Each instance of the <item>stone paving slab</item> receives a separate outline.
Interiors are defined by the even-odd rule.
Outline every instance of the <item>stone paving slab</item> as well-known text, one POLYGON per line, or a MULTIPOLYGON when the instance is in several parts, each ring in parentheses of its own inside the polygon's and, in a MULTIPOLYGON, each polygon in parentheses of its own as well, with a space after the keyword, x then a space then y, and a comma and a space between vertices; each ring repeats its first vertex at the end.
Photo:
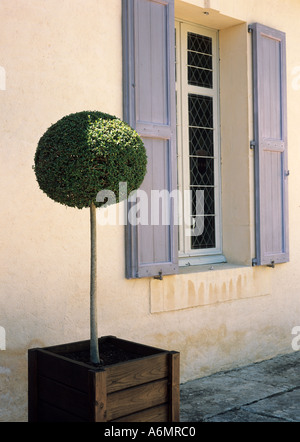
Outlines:
POLYGON ((300 352, 295 352, 289 355, 285 355, 237 369, 219 373, 182 384, 181 389, 181 422, 188 422, 300 422, 300 352))
POLYGON ((245 422, 272 422, 286 422, 286 420, 272 417, 250 412, 242 409, 238 409, 240 410, 226 412, 208 419, 204 421, 207 422, 245 422))
POLYGON ((269 416, 276 419, 282 419, 286 421, 295 422, 300 422, 300 389, 294 389, 296 390, 289 391, 264 400, 259 401, 244 408, 249 412, 259 414, 263 413, 265 416, 269 416))
POLYGON ((266 381, 271 385, 279 386, 292 389, 293 388, 300 385, 300 352, 296 352, 291 354, 277 357, 269 360, 253 364, 243 368, 232 370, 226 374, 235 378, 240 377, 247 379, 252 379, 256 381, 266 381))

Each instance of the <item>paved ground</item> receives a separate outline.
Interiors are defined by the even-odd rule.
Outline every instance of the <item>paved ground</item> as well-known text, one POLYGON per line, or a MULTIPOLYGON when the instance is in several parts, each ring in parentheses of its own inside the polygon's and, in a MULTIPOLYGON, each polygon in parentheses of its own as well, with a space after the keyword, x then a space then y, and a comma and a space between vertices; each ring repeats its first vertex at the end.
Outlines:
POLYGON ((300 350, 293 353, 230 371, 218 373, 207 377, 181 384, 181 422, 300 422, 300 350))

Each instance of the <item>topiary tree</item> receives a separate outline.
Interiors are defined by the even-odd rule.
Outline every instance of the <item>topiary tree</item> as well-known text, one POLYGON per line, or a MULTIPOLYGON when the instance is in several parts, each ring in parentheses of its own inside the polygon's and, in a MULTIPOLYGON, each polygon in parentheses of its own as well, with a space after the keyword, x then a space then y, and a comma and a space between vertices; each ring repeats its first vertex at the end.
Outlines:
POLYGON ((91 248, 90 310, 90 324, 91 334, 90 357, 92 363, 99 364, 97 313, 97 284, 96 219, 96 208, 108 202, 97 201, 97 195, 100 190, 108 190, 114 192, 116 202, 126 199, 131 192, 139 188, 145 176, 147 163, 147 158, 144 145, 138 134, 128 125, 114 116, 96 111, 91 112, 83 111, 65 116, 50 127, 40 139, 36 151, 33 166, 40 189, 56 202, 79 209, 90 208, 91 248), (127 192, 119 192, 119 186, 121 182, 127 184, 127 192))

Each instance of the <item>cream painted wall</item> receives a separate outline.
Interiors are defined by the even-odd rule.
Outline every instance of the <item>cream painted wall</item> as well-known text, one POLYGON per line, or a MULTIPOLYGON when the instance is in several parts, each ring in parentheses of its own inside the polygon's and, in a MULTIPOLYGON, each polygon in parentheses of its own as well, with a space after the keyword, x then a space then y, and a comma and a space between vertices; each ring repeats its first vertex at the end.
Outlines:
MULTIPOLYGON (((41 0, 5 0, 0 2, 1 27, 0 32, 0 64, 6 70, 6 91, 0 91, 1 127, 0 147, 1 156, 0 169, 2 214, 0 220, 1 254, 0 325, 6 329, 6 351, 0 351, 0 421, 26 419, 27 347, 83 338, 88 335, 89 233, 89 214, 87 210, 68 209, 53 202, 39 190, 32 168, 34 154, 39 138, 50 125, 66 114, 82 110, 96 109, 122 116, 122 79, 121 12, 119 0, 102 0, 53 0, 49 2, 41 0)), ((104 249, 109 263, 101 266, 106 270, 114 262, 116 270, 123 267, 123 255, 119 252, 124 238, 120 231, 106 229, 102 242, 100 233, 99 248, 104 249), (105 240, 107 236, 116 240, 105 240)))
MULTIPOLYGON (((199 272, 186 268, 180 275, 165 277, 162 282, 148 279, 127 281, 124 277, 124 226, 98 226, 99 271, 99 335, 110 334, 181 352, 181 381, 187 380, 291 351, 291 329, 300 323, 298 262, 300 258, 300 197, 299 193, 300 179, 296 167, 300 163, 298 119, 300 93, 294 68, 300 67, 299 45, 300 31, 296 17, 300 17, 300 3, 296 0, 226 0, 176 1, 176 16, 220 29, 220 47, 222 72, 221 113, 227 115, 228 97, 238 91, 232 98, 235 105, 235 118, 241 118, 238 137, 233 141, 234 126, 228 117, 222 133, 224 147, 223 180, 225 188, 223 198, 225 247, 232 263, 225 265, 203 267, 199 272), (249 264, 253 255, 252 153, 248 149, 251 133, 251 88, 250 42, 245 25, 254 20, 287 32, 290 185, 290 228, 291 262, 274 268, 252 268, 249 264), (230 166, 242 163, 245 167, 236 174, 236 181, 244 184, 239 188, 228 182, 231 173, 230 166), (242 145, 238 162, 231 155, 242 145), (232 239, 237 231, 240 239, 233 247, 232 239), (234 209, 235 229, 229 222, 234 209), (244 189, 248 196, 239 205, 244 189), (238 73, 237 68, 241 63, 242 73, 238 73)), ((0 350, 0 421, 27 421, 27 348, 48 345, 89 338, 89 211, 66 208, 53 202, 39 190, 32 168, 34 154, 39 138, 50 125, 66 114, 85 109, 96 109, 122 116, 122 71, 121 0, 51 0, 51 8, 45 0, 1 0, 0 63, 6 74, 6 89, 0 91, 0 189, 2 213, 0 220, 0 326, 6 331, 6 350, 0 350)))

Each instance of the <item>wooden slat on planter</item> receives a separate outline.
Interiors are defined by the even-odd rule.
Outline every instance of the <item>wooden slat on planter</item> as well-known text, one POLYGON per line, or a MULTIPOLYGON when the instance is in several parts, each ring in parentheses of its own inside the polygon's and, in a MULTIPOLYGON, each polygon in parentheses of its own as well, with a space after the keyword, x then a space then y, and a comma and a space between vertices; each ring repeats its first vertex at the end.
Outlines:
POLYGON ((107 374, 105 370, 99 371, 90 371, 89 375, 90 381, 89 399, 90 405, 90 420, 93 422, 105 422, 107 419, 107 386, 106 384, 107 374))
MULTIPOLYGON (((179 420, 179 353, 162 350, 122 340, 112 337, 104 337, 99 341, 110 340, 115 345, 137 355, 137 358, 96 369, 87 364, 75 361, 62 355, 69 351, 76 352, 78 343, 74 343, 45 349, 35 349, 29 350, 28 357, 29 381, 28 403, 29 409, 29 422, 43 421, 48 422, 81 422, 85 421, 100 422, 112 421, 133 422, 163 422, 179 420)), ((86 349, 90 341, 79 342, 79 349, 86 349)))
POLYGON ((168 401, 168 381, 164 379, 164 380, 157 381, 118 392, 112 393, 107 396, 107 420, 109 421, 124 416, 124 409, 127 415, 143 410, 146 406, 148 408, 163 404, 168 401))
POLYGON ((54 407, 58 404, 60 405, 57 407, 63 410, 67 410, 71 414, 77 416, 88 421, 90 412, 89 405, 88 395, 78 390, 73 389, 63 384, 57 382, 50 379, 39 376, 38 381, 39 399, 46 402, 54 407))
POLYGON ((107 392, 108 394, 113 392, 146 383, 165 378, 168 376, 168 355, 167 354, 160 354, 147 357, 147 359, 140 359, 129 361, 125 364, 117 364, 112 367, 108 366, 106 367, 107 377, 107 392))
POLYGON ((179 388, 180 382, 180 353, 176 352, 170 352, 168 356, 169 358, 169 380, 170 378, 169 387, 169 405, 170 403, 169 412, 170 412, 169 421, 174 422, 180 422, 180 386, 179 388))
POLYGON ((112 421, 110 422, 166 422, 168 421, 169 409, 168 404, 164 404, 156 407, 153 407, 149 409, 119 418, 112 421))
POLYGON ((41 400, 39 401, 38 414, 39 422, 88 422, 87 420, 71 414, 66 411, 59 408, 53 406, 41 400))
POLYGON ((38 361, 39 375, 46 377, 65 384, 86 393, 88 392, 88 376, 87 365, 74 361, 69 360, 61 356, 57 355, 53 359, 53 354, 39 349, 38 354, 38 361))

